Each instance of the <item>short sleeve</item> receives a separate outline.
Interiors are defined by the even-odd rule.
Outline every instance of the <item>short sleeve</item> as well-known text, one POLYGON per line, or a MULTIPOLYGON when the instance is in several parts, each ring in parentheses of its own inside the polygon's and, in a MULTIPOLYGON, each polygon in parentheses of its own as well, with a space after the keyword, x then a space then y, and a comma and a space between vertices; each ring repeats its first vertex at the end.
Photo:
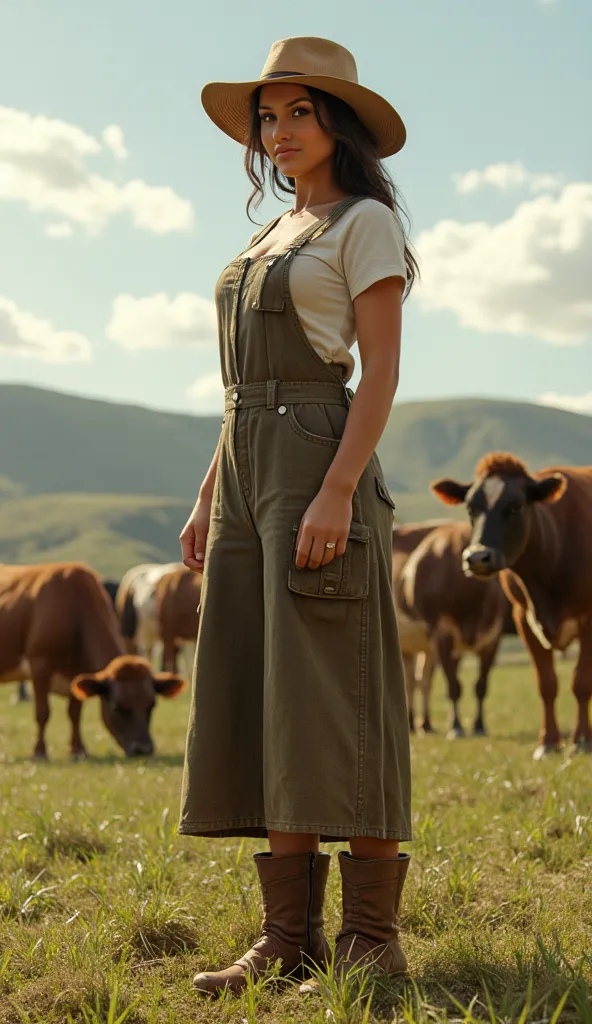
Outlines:
POLYGON ((390 208, 376 200, 356 204, 352 218, 346 226, 341 238, 339 261, 352 301, 363 291, 378 281, 393 276, 401 276, 406 282, 407 276, 404 234, 397 215, 390 208))

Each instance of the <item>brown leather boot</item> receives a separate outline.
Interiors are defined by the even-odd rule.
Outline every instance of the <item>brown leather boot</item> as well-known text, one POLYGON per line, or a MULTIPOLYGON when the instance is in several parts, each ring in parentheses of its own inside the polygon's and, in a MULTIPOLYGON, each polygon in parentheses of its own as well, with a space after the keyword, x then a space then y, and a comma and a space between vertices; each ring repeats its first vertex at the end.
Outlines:
MULTIPOLYGON (((401 853, 397 859, 355 859, 348 852, 340 851, 338 857, 342 879, 342 925, 336 938, 335 959, 335 975, 342 977, 352 968, 372 963, 391 976, 407 972, 407 960, 399 943, 397 920, 400 899, 410 859, 408 855, 401 853)), ((320 991, 319 982, 312 978, 300 987, 300 993, 305 994, 320 991)))
POLYGON ((295 975, 300 978, 307 975, 307 963, 324 967, 329 957, 329 949, 323 931, 323 903, 331 856, 324 853, 301 853, 276 857, 269 853, 259 853, 254 855, 262 892, 264 916, 260 937, 246 954, 224 971, 199 973, 194 979, 194 984, 199 993, 205 995, 220 995, 226 988, 236 994, 246 986, 247 973, 257 976, 281 959, 280 976, 295 975))

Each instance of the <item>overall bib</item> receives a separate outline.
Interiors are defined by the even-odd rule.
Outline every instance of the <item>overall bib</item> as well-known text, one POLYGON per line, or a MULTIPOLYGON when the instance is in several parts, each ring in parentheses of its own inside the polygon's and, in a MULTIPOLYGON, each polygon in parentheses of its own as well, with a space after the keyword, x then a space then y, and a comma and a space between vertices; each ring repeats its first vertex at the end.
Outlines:
MULTIPOLYGON (((365 468, 353 498, 353 516, 345 555, 315 570, 295 567, 295 539, 303 514, 320 489, 343 434, 352 394, 345 386, 340 366, 325 363, 309 342, 290 297, 289 271, 297 251, 329 228, 357 198, 353 196, 292 241, 284 253, 251 258, 239 256, 224 269, 216 285, 221 361, 226 400, 205 561, 183 784, 180 832, 187 835, 267 837, 267 830, 319 833, 322 841, 344 841, 349 835, 401 840, 411 839, 409 734, 404 679, 391 587, 393 505, 375 452, 365 468)), ((251 246, 274 228, 275 220, 261 231, 251 246)))

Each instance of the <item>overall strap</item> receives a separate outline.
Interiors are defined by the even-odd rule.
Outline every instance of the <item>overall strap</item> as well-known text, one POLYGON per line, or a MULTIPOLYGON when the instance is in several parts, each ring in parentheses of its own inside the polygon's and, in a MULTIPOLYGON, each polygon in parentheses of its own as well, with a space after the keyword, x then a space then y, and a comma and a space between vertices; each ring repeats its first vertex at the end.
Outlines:
POLYGON ((251 239, 248 245, 238 255, 235 259, 243 255, 243 253, 252 248, 268 234, 270 233, 277 224, 283 215, 281 214, 274 218, 260 229, 251 239))
POLYGON ((306 243, 313 240, 321 235, 348 209, 368 196, 350 196, 345 199, 335 207, 326 216, 316 223, 311 225, 289 243, 287 247, 287 251, 293 250, 296 251, 306 243))

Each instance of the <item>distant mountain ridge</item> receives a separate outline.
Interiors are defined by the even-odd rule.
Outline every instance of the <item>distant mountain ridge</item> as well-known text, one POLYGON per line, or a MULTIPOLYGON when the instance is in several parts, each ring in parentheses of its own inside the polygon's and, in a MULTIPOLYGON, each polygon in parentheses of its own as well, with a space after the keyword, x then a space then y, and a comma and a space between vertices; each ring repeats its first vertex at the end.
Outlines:
MULTIPOLYGON (((221 416, 198 417, 84 398, 24 385, 1 384, 0 389, 0 560, 22 562, 81 556, 101 571, 122 572, 132 560, 166 560, 179 557, 178 533, 194 501, 197 490, 211 460, 220 431, 221 416)), ((488 450, 509 450, 522 457, 533 471, 548 465, 592 465, 592 417, 521 402, 475 399, 426 401, 395 404, 377 451, 401 521, 439 516, 448 512, 428 491, 430 480, 443 475, 469 480, 480 457, 488 450)))

